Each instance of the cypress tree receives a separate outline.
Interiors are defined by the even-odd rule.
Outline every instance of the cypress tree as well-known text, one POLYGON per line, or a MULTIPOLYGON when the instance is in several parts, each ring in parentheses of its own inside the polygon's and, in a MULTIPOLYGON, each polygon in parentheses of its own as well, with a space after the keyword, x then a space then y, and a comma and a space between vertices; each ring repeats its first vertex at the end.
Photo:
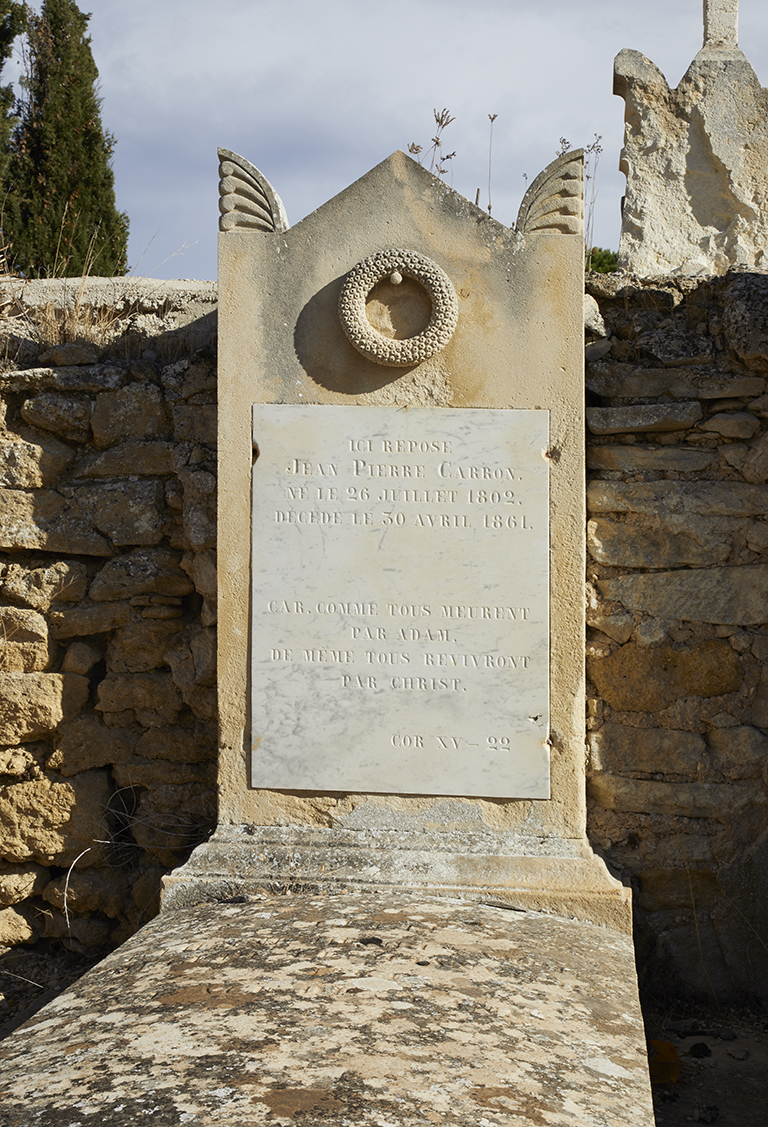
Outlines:
MULTIPOLYGON (((14 41, 25 27, 25 4, 11 0, 0 0, 0 71, 11 54, 14 41)), ((15 101, 12 84, 0 86, 0 183, 4 182, 7 168, 9 143, 15 120, 13 113, 15 101)))
POLYGON ((108 276, 126 273, 128 216, 117 211, 110 160, 115 139, 102 128, 96 85, 98 76, 86 31, 89 16, 82 13, 73 0, 45 0, 40 15, 27 10, 28 73, 23 81, 20 121, 13 135, 7 175, 3 230, 12 263, 27 277, 73 277, 87 273, 108 276))

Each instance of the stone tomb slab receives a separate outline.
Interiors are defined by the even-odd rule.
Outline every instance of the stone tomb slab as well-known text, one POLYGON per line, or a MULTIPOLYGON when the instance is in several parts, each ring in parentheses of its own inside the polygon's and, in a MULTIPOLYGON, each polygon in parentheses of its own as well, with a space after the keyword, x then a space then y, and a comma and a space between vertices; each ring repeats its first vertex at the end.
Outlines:
POLYGON ((376 1127, 440 1124, 446 1127, 651 1127, 654 1121, 631 938, 609 929, 555 916, 404 893, 262 896, 245 903, 222 903, 162 914, 0 1044, 1 1127, 122 1127, 147 1122, 153 1127, 324 1124, 376 1127))
POLYGON ((254 406, 252 665, 253 786, 275 789, 549 798, 548 423, 548 411, 276 405, 254 406))

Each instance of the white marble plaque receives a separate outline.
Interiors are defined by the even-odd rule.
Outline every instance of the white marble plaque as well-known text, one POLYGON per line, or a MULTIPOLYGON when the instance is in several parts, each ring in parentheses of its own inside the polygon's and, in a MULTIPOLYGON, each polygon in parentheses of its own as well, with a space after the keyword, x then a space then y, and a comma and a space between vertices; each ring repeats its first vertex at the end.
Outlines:
POLYGON ((549 798, 549 662, 548 411, 256 404, 254 408, 252 659, 253 786, 286 790, 549 798))

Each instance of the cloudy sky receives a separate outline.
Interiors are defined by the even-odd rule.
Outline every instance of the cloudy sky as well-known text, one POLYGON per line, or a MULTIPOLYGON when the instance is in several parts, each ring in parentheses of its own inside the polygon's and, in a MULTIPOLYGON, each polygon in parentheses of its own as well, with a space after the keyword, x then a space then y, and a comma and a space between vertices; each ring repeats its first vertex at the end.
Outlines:
MULTIPOLYGON (((612 58, 625 46, 650 56, 675 87, 702 43, 702 0, 537 0, 392 0, 370 5, 357 0, 167 0, 80 0, 81 10, 92 13, 89 29, 101 81, 103 123, 118 140, 114 163, 118 206, 131 217, 130 272, 158 278, 216 278, 217 146, 234 149, 259 167, 281 196, 293 225, 394 151, 416 141, 427 149, 434 130, 433 109, 447 108, 455 119, 444 132, 444 151, 455 151, 447 178, 459 192, 488 206, 489 113, 498 115, 493 128, 491 194, 494 217, 513 226, 525 185, 556 156, 563 136, 575 147, 588 145, 599 135, 603 150, 596 173, 595 244, 617 249, 623 177, 617 169, 623 129, 623 101, 612 95, 612 58)), ((763 0, 741 0, 739 42, 764 85, 768 85, 768 11, 763 0)))

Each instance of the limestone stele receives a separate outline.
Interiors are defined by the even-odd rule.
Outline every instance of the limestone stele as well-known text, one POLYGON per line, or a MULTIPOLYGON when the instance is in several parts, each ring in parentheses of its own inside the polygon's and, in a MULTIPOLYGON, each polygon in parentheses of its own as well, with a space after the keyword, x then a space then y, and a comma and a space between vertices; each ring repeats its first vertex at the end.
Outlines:
POLYGON ((229 150, 221 150, 219 265, 219 824, 215 836, 166 881, 166 905, 305 880, 328 887, 423 889, 559 912, 630 930, 629 894, 591 851, 585 833, 584 657, 583 154, 565 153, 536 178, 523 199, 516 229, 506 228, 399 151, 291 229, 277 193, 258 169, 229 150))

